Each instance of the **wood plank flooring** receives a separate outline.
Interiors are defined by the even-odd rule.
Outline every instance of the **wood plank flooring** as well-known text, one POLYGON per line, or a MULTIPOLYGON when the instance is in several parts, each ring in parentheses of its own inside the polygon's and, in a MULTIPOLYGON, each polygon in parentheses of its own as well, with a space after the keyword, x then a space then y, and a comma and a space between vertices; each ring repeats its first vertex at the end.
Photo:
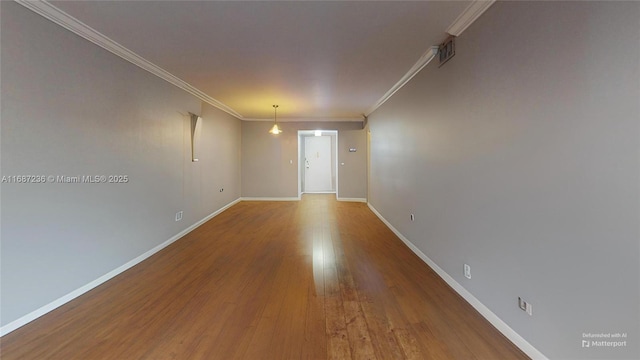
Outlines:
POLYGON ((0 356, 3 360, 20 359, 393 359, 527 359, 525 355, 498 332, 400 241, 364 204, 337 202, 334 195, 305 195, 301 202, 242 202, 232 207, 149 259, 93 290, 1 339, 0 356))

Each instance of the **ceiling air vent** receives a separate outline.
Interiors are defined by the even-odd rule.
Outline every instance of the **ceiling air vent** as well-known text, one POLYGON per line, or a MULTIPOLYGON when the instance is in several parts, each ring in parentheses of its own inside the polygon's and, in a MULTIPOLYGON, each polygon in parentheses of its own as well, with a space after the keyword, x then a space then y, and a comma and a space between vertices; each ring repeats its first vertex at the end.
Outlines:
POLYGON ((438 49, 439 59, 439 68, 452 58, 455 54, 455 36, 449 36, 443 43, 439 45, 438 49))

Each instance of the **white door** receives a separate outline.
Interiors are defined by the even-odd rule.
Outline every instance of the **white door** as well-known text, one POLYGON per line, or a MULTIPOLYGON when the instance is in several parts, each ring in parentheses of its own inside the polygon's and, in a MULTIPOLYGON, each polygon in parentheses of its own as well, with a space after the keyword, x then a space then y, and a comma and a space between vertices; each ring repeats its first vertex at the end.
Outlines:
POLYGON ((305 147, 304 192, 327 192, 332 191, 331 147, 331 136, 312 136, 310 137, 305 137, 305 147))

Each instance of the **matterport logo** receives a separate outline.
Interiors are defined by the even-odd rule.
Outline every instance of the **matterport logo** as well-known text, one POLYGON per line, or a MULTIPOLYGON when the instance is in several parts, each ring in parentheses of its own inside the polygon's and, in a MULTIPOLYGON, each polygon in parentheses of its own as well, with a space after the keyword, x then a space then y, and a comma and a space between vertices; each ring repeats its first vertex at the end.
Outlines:
POLYGON ((582 333, 582 348, 604 347, 608 348, 627 347, 627 333, 582 333))

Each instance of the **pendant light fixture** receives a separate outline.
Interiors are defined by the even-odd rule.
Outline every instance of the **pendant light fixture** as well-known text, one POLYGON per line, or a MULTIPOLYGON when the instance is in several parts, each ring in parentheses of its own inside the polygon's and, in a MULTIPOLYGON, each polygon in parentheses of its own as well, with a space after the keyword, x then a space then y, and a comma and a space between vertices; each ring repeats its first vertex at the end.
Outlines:
POLYGON ((283 132, 278 126, 277 121, 277 111, 278 105, 273 105, 274 111, 274 123, 273 127, 269 130, 269 133, 276 135, 277 135, 283 132))

